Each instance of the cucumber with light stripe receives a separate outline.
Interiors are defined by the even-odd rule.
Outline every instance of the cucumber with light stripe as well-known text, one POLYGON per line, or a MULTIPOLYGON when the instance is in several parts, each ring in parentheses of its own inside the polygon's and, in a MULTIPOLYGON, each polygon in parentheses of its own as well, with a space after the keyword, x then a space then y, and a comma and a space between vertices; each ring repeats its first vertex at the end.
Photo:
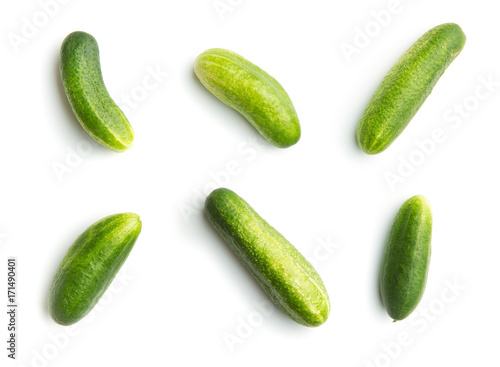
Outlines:
POLYGON ((388 148, 403 131, 422 105, 443 73, 464 47, 466 38, 462 30, 456 23, 446 23, 431 29, 420 38, 410 47, 390 70, 384 78, 372 97, 361 118, 357 131, 357 140, 359 145, 366 154, 377 154, 388 148))
POLYGON ((409 316, 415 309, 423 296, 426 284, 431 254, 432 216, 430 205, 427 199, 419 194, 407 200, 400 208, 393 222, 384 252, 380 280, 380 289, 383 302, 389 316, 395 320, 402 320, 409 316))
POLYGON ((219 188, 210 193, 205 202, 205 213, 211 223, 227 244, 257 281, 271 299, 282 311, 299 324, 311 327, 319 326, 327 320, 330 310, 329 296, 319 275, 309 262, 302 256, 296 248, 252 209, 244 200, 231 190, 224 188, 219 188))
POLYGON ((257 130, 264 138, 274 145, 281 148, 289 147, 297 143, 301 135, 300 125, 296 111, 288 95, 279 82, 263 70, 236 53, 223 49, 209 49, 198 56, 195 61, 194 70, 201 83, 220 100, 243 115, 257 130))
POLYGON ((88 134, 100 144, 116 152, 123 152, 131 147, 134 139, 134 132, 129 122, 123 113, 110 96, 103 81, 101 70, 98 45, 94 37, 87 33, 78 31, 70 34, 63 41, 60 52, 60 72, 65 92, 70 105, 77 119, 88 134))
POLYGON ((52 318, 56 323, 63 325, 71 325, 77 322, 87 315, 97 303, 113 280, 130 253, 141 231, 141 222, 139 216, 133 213, 122 213, 108 216, 96 222, 90 226, 79 236, 68 250, 61 262, 53 279, 49 294, 49 311, 52 318))

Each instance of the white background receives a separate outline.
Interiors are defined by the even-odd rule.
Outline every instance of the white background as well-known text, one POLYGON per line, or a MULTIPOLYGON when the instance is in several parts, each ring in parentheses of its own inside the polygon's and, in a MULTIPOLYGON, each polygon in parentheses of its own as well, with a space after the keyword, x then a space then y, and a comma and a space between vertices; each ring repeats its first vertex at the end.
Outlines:
MULTIPOLYGON (((43 10, 49 0, 5 2, 0 6, 1 41, 0 206, 0 294, 6 295, 7 257, 18 257, 18 361, 6 360, 7 319, 1 318, 2 366, 83 366, 194 365, 243 366, 269 365, 376 366, 460 366, 498 363, 499 292, 498 191, 500 184, 498 154, 500 81, 498 35, 498 8, 495 1, 400 0, 395 12, 390 0, 342 1, 118 1, 74 0, 43 10), (313 330, 296 324, 277 310, 264 314, 255 306, 268 298, 209 225, 199 208, 210 188, 223 184, 239 194, 313 262, 325 282, 333 305, 329 320, 313 330), (402 53, 428 29, 445 22, 457 22, 468 36, 464 50, 450 66, 410 125, 391 147, 378 156, 367 156, 355 143, 356 124, 379 82, 402 53), (86 227, 106 215, 127 211, 139 213, 144 228, 117 282, 93 315, 70 329, 52 323, 46 307, 51 278, 68 247, 86 227), (256 141, 258 134, 239 114, 224 105, 201 86, 193 72, 193 61, 199 53, 216 46, 237 52, 273 75, 289 93, 301 120, 302 138, 296 146, 282 150, 256 141), (58 71, 58 51, 65 36, 76 29, 91 33, 99 43, 103 76, 111 96, 118 101, 129 94, 137 103, 127 113, 136 135, 133 148, 119 155, 94 143, 73 117, 63 91, 58 71), (382 250, 393 218, 401 204, 416 193, 428 197, 434 212, 433 249, 427 289, 418 308, 410 319, 393 324, 379 301, 377 280, 382 250), (415 142, 430 139, 437 128, 446 136, 424 155, 415 142), (402 162, 411 159, 417 163, 391 188, 386 179, 388 172, 399 176, 402 162), (155 68, 163 74, 155 86, 141 95, 143 79, 155 68), (348 59, 341 49, 348 44, 354 47, 356 34, 359 48, 348 59), (489 78, 497 83, 489 94, 480 82, 489 78), (468 117, 459 118, 452 108, 465 108, 468 117), (27 34, 25 22, 39 23, 27 34), (22 36, 26 41, 16 47, 11 41, 22 36), (80 158, 73 155, 81 147, 88 148, 80 158), (68 168, 57 176, 54 166, 68 168), (362 42, 360 31, 372 34, 362 42), (238 167, 227 173, 227 164, 238 167)), ((8 301, 2 295, 0 309, 3 315, 8 301)))

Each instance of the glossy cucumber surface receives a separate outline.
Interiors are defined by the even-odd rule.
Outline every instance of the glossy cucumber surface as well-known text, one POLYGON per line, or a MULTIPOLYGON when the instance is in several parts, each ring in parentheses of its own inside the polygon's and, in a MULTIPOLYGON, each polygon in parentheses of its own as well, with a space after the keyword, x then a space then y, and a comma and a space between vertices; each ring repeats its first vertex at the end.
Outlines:
POLYGON ((327 320, 330 310, 330 301, 325 287, 319 275, 306 259, 301 255, 295 247, 261 217, 240 197, 229 189, 221 188, 213 191, 207 198, 205 204, 205 212, 210 222, 247 269, 254 277, 271 299, 283 312, 298 323, 306 326, 313 327, 321 325, 327 320))
POLYGON ((414 311, 424 294, 430 262, 431 253, 432 215, 430 205, 425 197, 418 195, 410 198, 400 208, 393 222, 384 252, 380 280, 380 289, 383 302, 388 313, 395 321, 405 319, 414 311))
POLYGON ((133 213, 123 213, 109 216, 97 221, 85 230, 75 241, 68 250, 60 264, 53 279, 49 294, 49 311, 52 318, 56 323, 63 325, 70 325, 76 323, 88 314, 100 299, 124 263, 133 247, 141 230, 141 222, 139 216, 133 213))
POLYGON ((427 98, 443 73, 464 47, 466 38, 462 30, 456 23, 446 23, 431 29, 415 42, 402 56, 386 75, 372 97, 361 118, 357 132, 357 140, 359 145, 366 154, 377 154, 388 148, 403 131, 427 98))
POLYGON ((66 37, 61 47, 60 56, 60 72, 65 92, 73 112, 83 128, 90 136, 100 144, 116 152, 123 152, 132 146, 134 135, 132 127, 123 113, 110 96, 106 88, 102 77, 98 45, 94 37, 84 32, 73 32, 66 37))

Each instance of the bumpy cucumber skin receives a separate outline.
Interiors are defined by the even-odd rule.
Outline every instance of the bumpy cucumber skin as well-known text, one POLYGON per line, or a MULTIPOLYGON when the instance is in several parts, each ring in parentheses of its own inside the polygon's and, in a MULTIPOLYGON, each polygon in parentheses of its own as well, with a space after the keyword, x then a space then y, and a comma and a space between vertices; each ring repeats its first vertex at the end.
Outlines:
POLYGON ((457 24, 447 23, 431 29, 420 38, 408 49, 387 74, 372 97, 361 118, 357 132, 357 140, 359 145, 366 154, 377 154, 387 149, 402 132, 430 94, 433 88, 446 69, 461 51, 465 44, 466 38, 461 28, 457 24))
POLYGON ((131 251, 141 231, 141 222, 139 216, 133 213, 123 213, 108 216, 96 222, 86 229, 75 241, 69 249, 61 262, 53 280, 49 294, 49 309, 52 319, 58 324, 67 326, 76 323, 88 314, 99 300, 111 283, 131 251))
POLYGON ((409 199, 402 205, 393 222, 384 252, 380 280, 380 289, 383 302, 388 313, 395 321, 405 319, 414 311, 421 299, 425 289, 431 254, 432 216, 430 205, 425 197, 418 195, 409 199))
POLYGON ((236 53, 222 49, 209 49, 198 56, 195 62, 194 70, 201 83, 220 100, 243 115, 258 131, 264 138, 277 147, 284 148, 292 146, 300 140, 301 132, 298 116, 288 95, 281 85, 271 76, 263 70, 236 53))
POLYGON ((229 189, 220 188, 213 191, 207 198, 205 202, 205 212, 209 220, 227 244, 253 276, 276 305, 293 320, 302 325, 313 327, 323 324, 328 318, 330 311, 330 304, 329 297, 320 276, 306 259, 298 252, 296 248, 262 218, 240 197, 229 189))
POLYGON ((73 32, 66 37, 62 44, 60 54, 60 72, 65 92, 72 110, 83 128, 90 136, 100 144, 116 152, 123 152, 132 146, 134 135, 132 127, 123 113, 109 95, 102 78, 98 46, 94 37, 84 32, 73 32))

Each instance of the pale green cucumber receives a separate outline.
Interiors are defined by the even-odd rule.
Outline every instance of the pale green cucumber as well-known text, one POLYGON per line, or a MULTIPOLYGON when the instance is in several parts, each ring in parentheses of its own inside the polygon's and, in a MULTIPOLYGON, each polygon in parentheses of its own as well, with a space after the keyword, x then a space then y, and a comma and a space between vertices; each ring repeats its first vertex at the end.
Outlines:
POLYGON ((301 135, 300 124, 294 107, 288 95, 281 85, 271 76, 263 70, 236 53, 222 49, 209 49, 198 56, 195 62, 194 70, 201 83, 220 100, 243 115, 259 132, 264 138, 277 147, 285 148, 297 143, 301 135))

